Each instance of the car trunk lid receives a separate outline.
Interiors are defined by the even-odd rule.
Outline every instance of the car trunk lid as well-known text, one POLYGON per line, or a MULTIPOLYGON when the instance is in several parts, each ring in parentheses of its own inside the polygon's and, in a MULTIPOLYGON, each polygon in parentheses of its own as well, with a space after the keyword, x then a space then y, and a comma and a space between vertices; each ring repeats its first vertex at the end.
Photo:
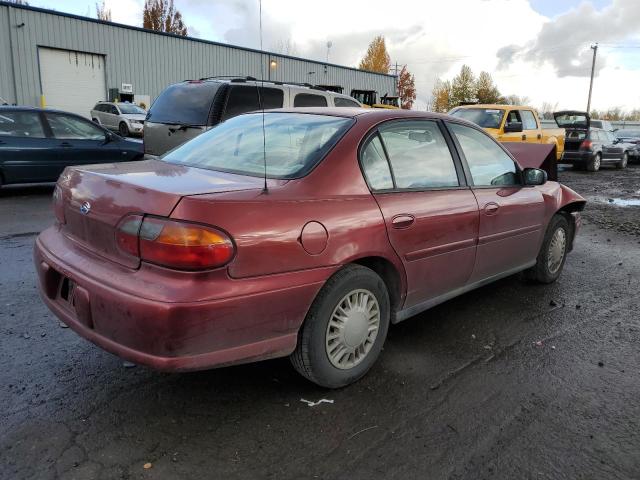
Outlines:
POLYGON ((564 111, 554 112, 554 118, 558 126, 565 129, 565 138, 564 151, 576 151, 580 150, 583 141, 587 139, 591 121, 588 113, 582 111, 568 110, 564 111))
POLYGON ((264 182, 263 178, 250 177, 172 164, 157 160, 148 160, 139 162, 94 165, 69 168, 62 175, 58 183, 62 196, 62 202, 65 222, 62 226, 63 233, 95 254, 130 268, 137 268, 140 260, 119 250, 116 240, 116 231, 120 222, 125 216, 135 213, 168 217, 183 196, 246 190, 261 190, 264 182))

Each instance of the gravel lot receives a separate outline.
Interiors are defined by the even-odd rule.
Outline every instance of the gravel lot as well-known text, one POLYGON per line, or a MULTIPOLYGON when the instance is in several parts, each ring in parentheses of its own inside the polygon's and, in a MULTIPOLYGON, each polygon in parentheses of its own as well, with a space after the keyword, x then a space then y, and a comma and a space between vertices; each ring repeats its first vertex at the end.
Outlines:
POLYGON ((583 228, 559 282, 549 286, 531 286, 514 276, 457 298, 392 328, 382 358, 367 377, 353 386, 337 391, 326 391, 299 378, 285 359, 191 374, 163 374, 141 367, 131 367, 59 325, 38 298, 31 257, 34 234, 52 222, 49 210, 50 186, 0 189, 0 305, 0 477, 4 479, 200 479, 204 478, 341 479, 484 479, 640 479, 640 272, 640 206, 620 206, 608 199, 640 199, 640 165, 624 171, 604 170, 595 174, 562 169, 560 179, 590 199, 583 228), (334 401, 310 407, 300 399, 314 401, 324 398, 334 401))

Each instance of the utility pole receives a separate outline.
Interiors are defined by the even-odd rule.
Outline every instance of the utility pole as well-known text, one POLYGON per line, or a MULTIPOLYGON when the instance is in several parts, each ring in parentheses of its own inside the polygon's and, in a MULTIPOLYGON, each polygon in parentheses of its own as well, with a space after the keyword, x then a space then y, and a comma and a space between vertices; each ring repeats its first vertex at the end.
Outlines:
POLYGON ((594 77, 595 67, 598 44, 596 43, 590 47, 593 51, 593 57, 591 70, 591 74, 589 91, 587 107, 587 114, 589 114, 590 110, 592 94, 593 83, 594 77))

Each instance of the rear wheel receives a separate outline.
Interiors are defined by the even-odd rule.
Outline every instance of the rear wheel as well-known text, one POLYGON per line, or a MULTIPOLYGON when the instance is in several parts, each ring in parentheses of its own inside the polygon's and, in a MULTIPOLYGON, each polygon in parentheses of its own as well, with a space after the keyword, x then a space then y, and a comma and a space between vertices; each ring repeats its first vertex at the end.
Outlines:
POLYGON ((587 170, 592 172, 596 172, 600 169, 601 163, 601 155, 602 154, 598 153, 596 155, 591 158, 587 165, 587 170))
POLYGON ((552 218, 547 229, 541 248, 537 257, 537 261, 535 266, 525 271, 526 278, 540 283, 552 283, 560 276, 566 259, 566 255, 570 241, 571 231, 567 220, 563 215, 556 214, 552 218))
POLYGON ((629 156, 628 158, 628 152, 624 152, 624 153, 620 161, 616 164, 616 168, 619 169, 623 169, 627 168, 629 156))
POLYGON ((126 123, 125 122, 121 122, 119 125, 119 129, 118 129, 121 136, 125 137, 129 135, 129 129, 126 123))
POLYGON ((378 358, 387 335, 390 319, 390 304, 388 292, 382 279, 373 271, 365 267, 357 265, 350 265, 341 270, 328 280, 317 296, 300 330, 297 347, 290 358, 295 370, 311 381, 326 388, 337 388, 345 386, 356 381, 366 374, 378 358))

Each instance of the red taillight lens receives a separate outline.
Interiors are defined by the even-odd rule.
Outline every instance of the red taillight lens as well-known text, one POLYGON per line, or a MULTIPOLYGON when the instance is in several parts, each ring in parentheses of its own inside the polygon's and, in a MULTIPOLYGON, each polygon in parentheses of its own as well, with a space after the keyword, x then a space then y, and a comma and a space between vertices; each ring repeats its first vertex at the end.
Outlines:
POLYGON ((53 208, 54 214, 59 223, 64 224, 66 221, 64 210, 64 199, 62 190, 60 186, 56 184, 53 193, 53 208))
POLYGON ((195 270, 221 267, 231 261, 235 252, 234 244, 227 234, 215 228, 201 225, 155 217, 142 217, 135 214, 127 217, 120 223, 117 234, 117 243, 121 250, 149 262, 173 268, 195 270))
POLYGON ((585 140, 581 143, 580 148, 583 149, 590 149, 592 146, 592 141, 590 140, 585 140))

